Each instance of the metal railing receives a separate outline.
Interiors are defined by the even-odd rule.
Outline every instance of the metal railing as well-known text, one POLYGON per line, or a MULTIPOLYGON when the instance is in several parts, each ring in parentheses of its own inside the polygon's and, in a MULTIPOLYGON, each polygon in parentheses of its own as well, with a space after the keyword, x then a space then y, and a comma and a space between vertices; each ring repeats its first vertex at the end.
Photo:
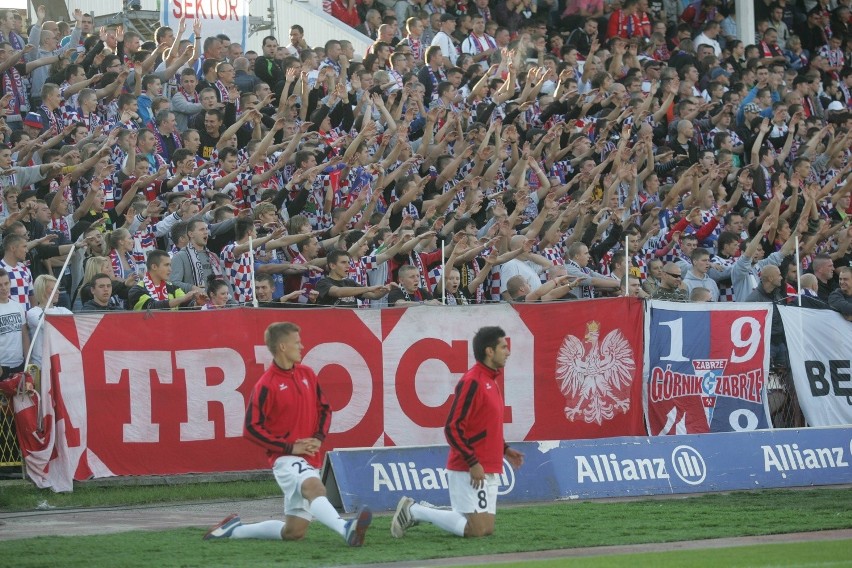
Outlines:
POLYGON ((18 442, 14 423, 13 410, 10 402, 4 395, 0 394, 0 467, 22 466, 22 458, 18 442))

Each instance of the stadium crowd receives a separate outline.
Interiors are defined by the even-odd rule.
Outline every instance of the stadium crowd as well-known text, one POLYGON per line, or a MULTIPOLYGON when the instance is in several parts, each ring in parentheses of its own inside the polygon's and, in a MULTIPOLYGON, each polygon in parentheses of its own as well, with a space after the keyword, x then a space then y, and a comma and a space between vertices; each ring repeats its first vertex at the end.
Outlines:
POLYGON ((49 20, 43 6, 29 28, 16 10, 0 12, 0 215, 3 251, 0 263, 0 311, 7 314, 46 309, 51 288, 59 285, 58 305, 71 311, 197 307, 210 310, 254 301, 264 307, 295 307, 313 304, 373 307, 419 302, 470 304, 501 301, 545 301, 624 295, 686 301, 787 301, 800 292, 806 306, 832 308, 852 320, 852 238, 849 176, 852 171, 852 39, 849 0, 755 2, 758 44, 745 46, 736 36, 734 2, 659 0, 504 0, 332 0, 328 12, 375 40, 365 54, 356 54, 350 41, 331 41, 312 49, 299 24, 289 28, 289 44, 268 35, 259 55, 221 35, 203 37, 199 26, 160 27, 151 39, 115 26, 95 29, 93 16, 75 9, 72 23, 49 20))

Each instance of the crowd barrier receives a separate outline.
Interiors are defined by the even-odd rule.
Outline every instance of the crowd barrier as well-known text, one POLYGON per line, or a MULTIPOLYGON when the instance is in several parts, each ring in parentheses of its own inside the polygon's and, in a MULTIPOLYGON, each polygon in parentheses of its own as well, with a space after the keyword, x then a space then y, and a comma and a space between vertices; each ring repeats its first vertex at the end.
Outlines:
MULTIPOLYGON (((525 464, 514 471, 505 459, 498 489, 498 501, 515 504, 579 499, 697 493, 704 492, 846 484, 852 482, 852 427, 837 427, 651 437, 622 437, 599 440, 520 442, 512 446, 525 454, 525 464)), ((330 500, 349 513, 366 504, 376 511, 392 511, 403 495, 438 506, 449 506, 446 472, 447 446, 337 450, 327 453, 323 475, 330 500)))
POLYGON ((549 304, 452 307, 424 306, 378 310, 315 309, 293 310, 232 309, 223 311, 90 314, 47 317, 41 385, 43 418, 41 430, 28 433, 24 456, 28 474, 38 486, 70 492, 74 480, 121 475, 157 475, 261 469, 268 467, 262 451, 242 437, 244 410, 251 388, 271 359, 263 343, 263 330, 274 321, 291 320, 302 327, 304 363, 314 368, 335 412, 325 449, 444 445, 443 427, 456 381, 474 363, 470 341, 477 327, 499 324, 507 333, 512 352, 504 373, 505 438, 515 441, 594 439, 633 436, 751 431, 768 426, 765 383, 771 310, 759 304, 700 306, 619 298, 549 304))

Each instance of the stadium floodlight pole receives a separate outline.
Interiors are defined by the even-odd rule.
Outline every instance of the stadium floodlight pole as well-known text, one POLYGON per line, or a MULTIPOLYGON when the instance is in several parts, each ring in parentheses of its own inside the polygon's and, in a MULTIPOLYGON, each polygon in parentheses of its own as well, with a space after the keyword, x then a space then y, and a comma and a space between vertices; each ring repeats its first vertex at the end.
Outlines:
MULTIPOLYGON (((45 308, 40 316, 35 330, 30 340, 30 344, 28 350, 25 360, 24 367, 25 372, 29 365, 36 341, 43 326, 47 312, 60 288, 58 280, 52 290, 48 298, 45 308)), ((59 273, 60 275, 64 274, 76 249, 76 242, 71 244, 71 248, 63 265, 59 273)))
POLYGON ((250 281, 252 296, 252 303, 253 307, 258 308, 258 302, 256 296, 256 283, 255 276, 254 259, 253 238, 249 235, 249 252, 251 265, 250 268, 250 281))
POLYGON ((446 297, 445 284, 446 280, 445 247, 445 240, 442 239, 441 248, 441 268, 442 266, 441 276, 442 304, 446 306, 446 297))
POLYGON ((799 243, 799 238, 797 234, 795 237, 795 255, 797 271, 797 285, 798 307, 801 307, 802 303, 801 292, 802 294, 801 281, 801 265, 799 243))

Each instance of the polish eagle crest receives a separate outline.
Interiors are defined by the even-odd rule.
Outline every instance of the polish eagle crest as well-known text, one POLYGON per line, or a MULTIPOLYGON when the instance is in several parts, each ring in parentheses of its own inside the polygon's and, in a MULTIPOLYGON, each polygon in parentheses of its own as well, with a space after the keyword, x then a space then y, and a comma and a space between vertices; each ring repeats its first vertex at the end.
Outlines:
POLYGON ((610 331, 599 343, 600 325, 596 320, 586 323, 586 333, 583 341, 573 335, 566 335, 558 352, 556 362, 556 377, 565 400, 564 412, 567 419, 573 421, 579 420, 600 425, 603 421, 612 419, 618 411, 626 413, 630 406, 630 393, 635 367, 633 350, 621 331, 617 329, 610 331))

